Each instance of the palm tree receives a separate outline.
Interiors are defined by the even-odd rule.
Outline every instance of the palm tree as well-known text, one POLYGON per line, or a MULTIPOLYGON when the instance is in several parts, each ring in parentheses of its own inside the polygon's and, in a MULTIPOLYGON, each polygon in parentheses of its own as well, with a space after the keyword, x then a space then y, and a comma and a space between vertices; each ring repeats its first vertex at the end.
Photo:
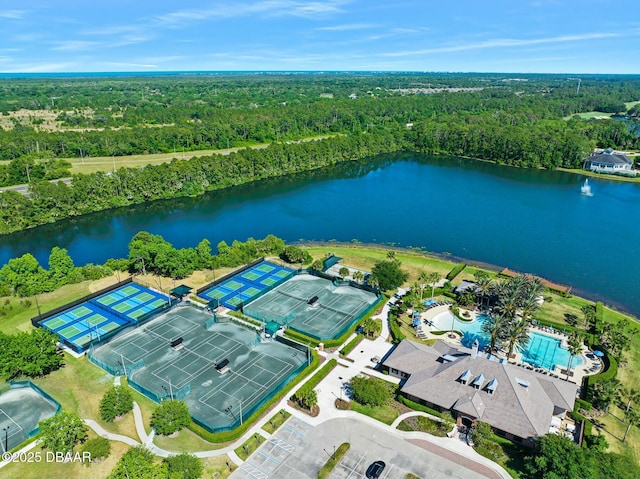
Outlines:
POLYGON ((352 276, 354 280, 358 282, 362 282, 364 275, 362 271, 356 270, 353 274, 352 276))
POLYGON ((482 331, 490 337, 490 351, 495 351, 497 345, 498 347, 502 340, 504 332, 504 329, 507 324, 507 322, 505 318, 499 315, 494 315, 489 317, 482 325, 482 331))
POLYGON ((432 293, 431 298, 433 298, 436 284, 440 281, 441 277, 439 273, 437 272, 433 272, 429 273, 426 279, 429 284, 430 284, 432 289, 432 293))
POLYGON ((487 294, 491 289, 493 285, 493 281, 486 275, 485 276, 481 276, 477 278, 478 289, 480 293, 481 297, 481 306, 484 306, 484 300, 487 294))
POLYGON ((529 336, 528 323, 524 318, 510 324, 506 332, 506 339, 508 343, 508 353, 507 358, 512 358, 513 350, 516 348, 520 351, 525 349, 529 341, 529 336))
POLYGON ((566 371, 568 380, 571 373, 573 359, 576 355, 580 354, 582 350, 583 340, 582 334, 578 331, 573 331, 570 335, 568 339, 568 351, 570 356, 566 371))
POLYGON ((627 422, 627 428, 623 437, 622 442, 624 443, 629 432, 632 426, 640 426, 640 414, 636 410, 632 409, 628 409, 625 414, 625 418, 627 422))
POLYGON ((511 322, 515 319, 518 309, 517 296, 512 288, 505 288, 507 289, 500 292, 498 302, 496 305, 496 309, 500 316, 504 317, 507 322, 511 322))
POLYGON ((625 388, 622 393, 623 397, 626 397, 627 399, 625 414, 629 411, 632 402, 638 402, 640 399, 640 390, 632 388, 626 389, 628 388, 625 388))
POLYGON ((621 387, 620 381, 615 377, 600 381, 595 384, 595 391, 597 396, 597 400, 599 404, 604 406, 604 411, 608 412, 610 404, 615 398, 619 397, 619 394, 621 387))
POLYGON ((423 271, 419 274, 418 279, 419 283, 420 281, 420 293, 421 291, 420 298, 422 301, 423 297, 424 290, 428 282, 429 275, 424 271, 423 271))

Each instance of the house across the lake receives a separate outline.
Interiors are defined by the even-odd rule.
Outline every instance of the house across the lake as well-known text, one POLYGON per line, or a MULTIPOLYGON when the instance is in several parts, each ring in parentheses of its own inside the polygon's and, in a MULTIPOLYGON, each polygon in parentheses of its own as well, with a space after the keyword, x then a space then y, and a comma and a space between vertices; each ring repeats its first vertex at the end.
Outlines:
POLYGON ((555 425, 564 422, 566 413, 572 411, 579 385, 529 369, 478 351, 477 341, 472 349, 452 346, 439 340, 432 347, 404 339, 381 365, 388 370, 390 375, 401 378, 401 393, 410 400, 440 411, 450 411, 456 419, 459 427, 472 425, 477 421, 488 423, 498 435, 531 447, 535 438, 550 433, 556 433, 555 425))
POLYGON ((635 176, 638 172, 633 169, 633 161, 624 154, 608 148, 603 151, 595 150, 587 160, 586 165, 586 169, 597 172, 602 173, 618 174, 628 176, 635 176))

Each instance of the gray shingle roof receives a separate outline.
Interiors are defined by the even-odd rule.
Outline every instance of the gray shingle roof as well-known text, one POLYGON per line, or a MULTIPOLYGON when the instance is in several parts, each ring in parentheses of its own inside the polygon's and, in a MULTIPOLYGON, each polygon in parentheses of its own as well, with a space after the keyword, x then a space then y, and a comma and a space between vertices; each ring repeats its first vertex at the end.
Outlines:
POLYGON ((632 161, 625 155, 621 153, 609 153, 611 154, 604 153, 600 153, 589 157, 588 160, 591 163, 595 163, 613 165, 632 165, 632 161))
POLYGON ((438 340, 432 348, 405 339, 384 362, 385 366, 395 364, 394 368, 411 374, 400 391, 442 407, 475 417, 497 428, 523 438, 547 434, 553 413, 573 409, 577 385, 518 367, 508 363, 488 359, 481 353, 474 359, 467 348, 460 348, 455 355, 461 358, 453 362, 438 362, 440 349, 455 349, 438 340), (469 369, 476 381, 482 375, 482 384, 478 390, 472 385, 474 381, 463 384, 460 379, 469 369), (500 385, 491 395, 484 378, 489 378, 500 385), (410 371, 400 366, 409 366, 410 371))

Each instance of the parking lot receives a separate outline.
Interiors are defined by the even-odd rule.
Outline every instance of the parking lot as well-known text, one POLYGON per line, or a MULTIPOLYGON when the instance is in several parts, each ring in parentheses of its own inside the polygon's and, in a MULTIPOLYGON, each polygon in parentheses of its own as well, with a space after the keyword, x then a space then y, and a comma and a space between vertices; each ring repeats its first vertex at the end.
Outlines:
POLYGON ((329 479, 363 479, 370 464, 377 460, 383 460, 387 465, 379 479, 403 479, 407 473, 411 472, 424 479, 456 478, 461 479, 481 479, 485 477, 498 477, 485 468, 487 476, 468 466, 469 460, 456 462, 456 456, 448 454, 443 449, 442 454, 431 452, 382 429, 355 419, 333 419, 314 427, 299 419, 292 417, 239 468, 230 477, 234 479, 313 479, 317 477, 317 473, 337 447, 344 442, 349 442, 351 446, 349 451, 330 475, 329 479))

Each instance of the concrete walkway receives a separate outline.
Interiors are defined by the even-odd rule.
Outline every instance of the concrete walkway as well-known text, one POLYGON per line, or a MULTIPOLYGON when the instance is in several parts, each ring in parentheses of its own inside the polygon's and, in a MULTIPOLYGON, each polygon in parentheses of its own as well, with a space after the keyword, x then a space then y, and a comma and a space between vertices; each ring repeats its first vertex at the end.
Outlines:
MULTIPOLYGON (((315 426, 336 418, 352 418, 393 435, 412 442, 417 441, 421 447, 435 451, 446 450, 451 460, 467 464, 475 463, 480 464, 490 469, 503 479, 510 479, 510 475, 499 465, 477 454, 475 450, 456 438, 436 437, 426 433, 397 431, 396 427, 404 418, 416 415, 433 416, 420 412, 410 412, 399 417, 389 426, 367 416, 351 411, 338 410, 335 406, 336 399, 345 398, 345 386, 348 381, 359 374, 366 374, 397 384, 400 379, 386 375, 375 369, 376 365, 372 358, 383 359, 394 347, 389 341, 388 313, 391 305, 397 300, 393 298, 384 305, 380 314, 374 317, 382 319, 382 330, 380 336, 374 340, 364 339, 346 358, 340 358, 338 353, 318 352, 327 360, 334 358, 338 360, 338 364, 324 380, 316 387, 320 412, 317 417, 311 417, 288 405, 287 401, 313 374, 297 385, 267 414, 246 431, 244 435, 232 444, 224 448, 195 452, 194 455, 201 458, 228 455, 231 461, 240 466, 243 462, 233 450, 257 433, 269 439, 270 435, 261 428, 276 412, 282 409, 309 424, 315 426)), ((138 404, 134 403, 133 413, 137 432, 140 442, 125 436, 108 433, 93 420, 84 420, 99 436, 133 445, 142 444, 158 456, 164 457, 179 453, 159 448, 153 443, 154 431, 149 435, 145 430, 142 415, 138 404)), ((345 344, 355 338, 355 334, 346 339, 345 344)), ((399 296, 405 295, 406 291, 399 289, 399 296)))

